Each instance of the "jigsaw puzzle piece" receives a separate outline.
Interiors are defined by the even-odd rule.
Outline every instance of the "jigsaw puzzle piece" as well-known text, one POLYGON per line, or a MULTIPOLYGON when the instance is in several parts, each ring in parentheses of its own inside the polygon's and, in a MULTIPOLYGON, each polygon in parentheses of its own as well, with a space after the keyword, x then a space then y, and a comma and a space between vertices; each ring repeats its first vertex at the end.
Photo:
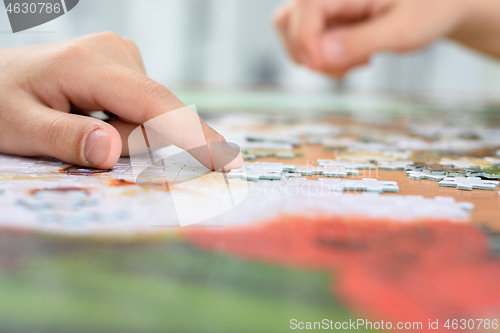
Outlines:
POLYGON ((500 179, 500 167, 491 167, 493 168, 488 168, 481 170, 481 176, 485 178, 492 179, 500 179))
POLYGON ((299 173, 304 176, 320 175, 322 174, 324 170, 323 167, 318 167, 310 165, 306 165, 302 166, 298 166, 296 169, 296 172, 299 173))
POLYGON ((329 159, 318 159, 317 161, 318 165, 323 167, 330 166, 340 167, 344 167, 347 169, 375 169, 375 165, 368 163, 360 162, 344 161, 329 159))
POLYGON ((378 164, 378 169, 383 170, 393 171, 404 170, 409 165, 413 164, 415 162, 408 160, 404 161, 390 161, 382 162, 378 164))
POLYGON ((426 174, 421 171, 407 171, 406 173, 409 178, 413 180, 418 180, 425 179, 435 181, 440 181, 444 179, 446 177, 443 175, 434 175, 426 174))
POLYGON ((407 167, 404 169, 407 171, 419 171, 429 175, 441 175, 449 177, 456 177, 465 176, 467 170, 452 167, 452 166, 440 164, 416 163, 405 166, 407 167))
POLYGON ((366 178, 361 179, 363 180, 350 180, 345 179, 341 180, 321 178, 319 180, 324 183, 334 187, 343 191, 361 191, 382 193, 383 192, 399 192, 399 188, 396 181, 380 181, 376 179, 366 178))
POLYGON ((345 177, 348 175, 358 175, 360 174, 359 170, 355 169, 349 169, 343 166, 325 166, 323 171, 322 176, 327 177, 345 177))
POLYGON ((495 190, 499 185, 500 181, 483 180, 478 177, 445 177, 441 182, 440 180, 439 186, 450 187, 456 187, 457 189, 466 190, 470 191, 474 189, 491 190, 495 190))

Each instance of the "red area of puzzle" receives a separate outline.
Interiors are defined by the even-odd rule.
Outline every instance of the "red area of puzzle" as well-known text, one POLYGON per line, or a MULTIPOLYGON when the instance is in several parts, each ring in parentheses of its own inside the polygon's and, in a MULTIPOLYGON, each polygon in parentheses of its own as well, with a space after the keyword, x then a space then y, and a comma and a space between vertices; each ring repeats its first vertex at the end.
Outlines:
POLYGON ((421 321, 426 332, 429 319, 441 321, 439 332, 449 331, 442 326, 447 319, 474 319, 500 312, 500 259, 491 256, 487 236, 470 226, 441 221, 415 223, 402 225, 382 220, 370 220, 344 217, 317 219, 290 217, 257 226, 223 230, 190 229, 185 231, 186 238, 195 245, 213 251, 220 251, 249 260, 338 273, 332 284, 332 291, 357 313, 363 314, 374 320, 410 322, 421 321))

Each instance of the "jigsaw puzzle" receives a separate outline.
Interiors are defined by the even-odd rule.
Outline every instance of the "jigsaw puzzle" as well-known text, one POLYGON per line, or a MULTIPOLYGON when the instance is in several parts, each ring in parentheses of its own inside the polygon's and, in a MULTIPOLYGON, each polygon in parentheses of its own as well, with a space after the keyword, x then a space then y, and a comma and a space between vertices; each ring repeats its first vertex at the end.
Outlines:
POLYGON ((448 165, 436 164, 418 163, 413 164, 406 165, 405 171, 420 171, 425 174, 434 175, 443 175, 449 177, 456 177, 461 176, 466 174, 466 170, 453 167, 448 165))
POLYGON ((418 180, 425 179, 435 181, 440 181, 442 180, 447 176, 443 175, 434 175, 420 171, 406 171, 407 176, 411 179, 414 180, 418 180))
POLYGON ((490 179, 500 179, 500 167, 492 167, 490 168, 486 168, 479 171, 481 172, 478 172, 482 177, 490 179))
POLYGON ((485 125, 478 114, 468 118, 462 113, 440 118, 434 110, 427 117, 401 118, 375 113, 370 117, 302 112, 276 115, 248 111, 205 118, 208 123, 243 150, 248 161, 241 168, 222 174, 194 164, 184 155, 151 165, 150 158, 122 158, 112 170, 94 170, 73 166, 51 158, 26 158, 0 155, 0 238, 0 290, 4 291, 8 313, 0 322, 0 332, 75 331, 74 327, 84 327, 83 331, 158 332, 175 327, 174 331, 206 331, 195 321, 181 321, 164 313, 190 313, 192 318, 204 318, 203 325, 213 332, 240 332, 242 321, 249 332, 278 332, 295 316, 321 321, 325 317, 342 323, 358 319, 408 321, 436 319, 443 324, 447 318, 497 318, 500 269, 494 238, 498 232, 499 196, 496 178, 499 161, 500 133, 485 125), (201 212, 207 214, 198 224, 181 224, 182 219, 201 212), (40 299, 47 305, 47 314, 40 310, 40 299), (414 167, 417 162, 437 167, 414 167), (475 191, 456 191, 457 187, 475 191))
MULTIPOLYGON (((484 179, 499 179, 497 167, 500 161, 495 154, 498 149, 495 132, 475 131, 477 139, 453 137, 454 133, 464 133, 460 130, 450 130, 447 136, 413 125, 406 128, 380 129, 375 126, 362 126, 355 124, 342 126, 320 119, 309 118, 305 121, 291 116, 271 118, 243 114, 218 117, 211 120, 213 126, 225 134, 228 141, 240 146, 248 162, 240 169, 230 170, 225 178, 200 167, 188 167, 185 161, 172 161, 166 167, 148 166, 148 158, 134 160, 136 164, 146 169, 138 179, 128 158, 121 159, 112 170, 90 170, 69 165, 51 158, 28 158, 5 156, 0 157, 0 189, 4 192, 0 197, 0 204, 8 218, 1 223, 37 229, 75 233, 94 233, 151 229, 137 221, 147 221, 153 225, 176 226, 178 218, 170 211, 175 211, 172 196, 166 183, 182 183, 182 200, 211 192, 222 191, 226 183, 236 185, 235 192, 247 187, 248 197, 233 209, 237 216, 248 216, 247 221, 261 220, 265 215, 260 207, 264 201, 258 198, 266 191, 274 191, 283 197, 280 204, 267 209, 275 214, 284 209, 283 202, 293 202, 298 211, 308 210, 312 203, 303 201, 303 195, 313 196, 320 206, 329 204, 333 194, 356 192, 393 193, 407 194, 409 181, 425 179, 440 182, 441 188, 447 186, 462 189, 496 189, 495 184, 484 179), (66 204, 60 198, 71 198, 71 207, 76 207, 73 223, 66 204), (323 150, 312 152, 310 143, 322 146, 323 150), (277 163, 277 158, 288 158, 287 163, 277 163), (420 163, 414 163, 416 155, 425 159, 420 163), (314 190, 320 193, 319 197, 313 195, 314 190), (432 160, 425 160, 427 156, 432 156, 432 160)), ((419 194, 419 185, 412 183, 411 194, 419 194)), ((230 219, 232 213, 224 213, 220 219, 224 223, 230 219)), ((359 202, 359 209, 363 210, 364 200, 359 202)), ((349 200, 361 200, 360 196, 349 200)))

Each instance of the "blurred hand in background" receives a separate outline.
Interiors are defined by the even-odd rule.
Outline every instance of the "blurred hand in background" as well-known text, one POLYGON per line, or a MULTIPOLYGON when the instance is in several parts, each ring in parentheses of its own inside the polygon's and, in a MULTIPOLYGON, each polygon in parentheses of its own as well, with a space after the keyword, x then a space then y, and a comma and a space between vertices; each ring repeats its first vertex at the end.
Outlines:
POLYGON ((340 78, 353 68, 368 63, 371 57, 380 52, 410 52, 426 47, 437 39, 447 37, 487 54, 500 57, 500 0, 324 0, 296 0, 281 8, 275 15, 275 23, 288 52, 295 62, 316 71, 322 72, 340 78))

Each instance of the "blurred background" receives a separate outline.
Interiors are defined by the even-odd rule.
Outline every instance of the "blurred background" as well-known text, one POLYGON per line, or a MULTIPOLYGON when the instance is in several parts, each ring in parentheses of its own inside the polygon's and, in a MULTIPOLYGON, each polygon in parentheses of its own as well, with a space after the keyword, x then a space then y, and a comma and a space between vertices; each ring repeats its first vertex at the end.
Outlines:
POLYGON ((308 71, 293 64, 285 54, 272 23, 272 16, 276 9, 286 1, 279 0, 82 0, 75 9, 57 20, 21 33, 12 34, 5 10, 0 11, 0 48, 7 48, 63 40, 91 33, 110 30, 132 39, 137 43, 142 52, 149 75, 165 85, 194 84, 216 87, 237 87, 249 85, 272 85, 289 88, 340 91, 345 90, 407 92, 462 93, 495 95, 500 92, 500 66, 498 62, 473 52, 451 42, 441 41, 420 52, 404 55, 387 54, 376 57, 369 66, 350 73, 345 79, 338 81, 308 71))

